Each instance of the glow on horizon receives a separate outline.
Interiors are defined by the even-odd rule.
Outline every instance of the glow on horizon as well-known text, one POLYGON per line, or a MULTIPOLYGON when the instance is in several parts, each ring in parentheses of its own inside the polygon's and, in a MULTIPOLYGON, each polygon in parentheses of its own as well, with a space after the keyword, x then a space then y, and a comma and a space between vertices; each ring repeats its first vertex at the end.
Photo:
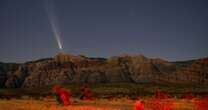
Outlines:
POLYGON ((46 9, 48 16, 49 22, 52 28, 53 33, 57 43, 59 49, 62 50, 63 48, 62 42, 61 39, 61 32, 60 32, 57 20, 57 17, 55 11, 54 12, 55 8, 53 2, 53 0, 45 0, 46 2, 45 1, 46 9))

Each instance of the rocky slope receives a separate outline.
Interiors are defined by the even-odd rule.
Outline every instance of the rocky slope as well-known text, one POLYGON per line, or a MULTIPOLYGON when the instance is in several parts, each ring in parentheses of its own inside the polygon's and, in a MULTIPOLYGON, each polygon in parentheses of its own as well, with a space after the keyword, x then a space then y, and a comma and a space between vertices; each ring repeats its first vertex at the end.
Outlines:
POLYGON ((184 68, 178 69, 178 71, 176 71, 172 76, 174 77, 172 77, 174 82, 182 83, 186 83, 203 84, 208 84, 208 58, 204 58, 202 59, 198 59, 200 60, 193 61, 193 63, 188 66, 184 68))
POLYGON ((20 64, 8 63, 1 63, 0 61, 0 87, 5 87, 5 84, 9 77, 12 76, 15 71, 19 68, 20 64))
POLYGON ((43 59, 22 64, 10 64, 10 65, 2 63, 0 65, 0 87, 15 88, 21 88, 19 87, 28 88, 33 88, 53 85, 56 84, 62 84, 85 83, 114 83, 119 82, 142 83, 185 83, 208 84, 208 58, 201 59, 192 61, 187 63, 185 62, 181 63, 177 62, 172 63, 161 59, 153 59, 147 58, 143 55, 133 56, 125 55, 119 56, 115 56, 107 59, 101 58, 90 58, 83 56, 78 56, 60 53, 53 58, 43 59))

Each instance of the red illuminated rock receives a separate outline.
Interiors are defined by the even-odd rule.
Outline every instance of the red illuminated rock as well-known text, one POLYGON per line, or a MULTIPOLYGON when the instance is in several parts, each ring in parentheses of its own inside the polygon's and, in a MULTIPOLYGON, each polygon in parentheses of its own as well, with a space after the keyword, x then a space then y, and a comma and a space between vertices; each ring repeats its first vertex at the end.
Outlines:
POLYGON ((58 96, 57 99, 58 97, 57 101, 61 101, 59 102, 65 106, 71 105, 70 99, 71 95, 71 93, 65 89, 59 86, 55 86, 53 89, 53 92, 58 96))
POLYGON ((144 102, 139 100, 137 101, 136 102, 134 106, 134 110, 144 110, 144 102))
POLYGON ((92 96, 93 96, 92 92, 88 85, 83 85, 85 86, 81 87, 81 91, 82 95, 80 98, 80 99, 85 100, 92 100, 92 96))

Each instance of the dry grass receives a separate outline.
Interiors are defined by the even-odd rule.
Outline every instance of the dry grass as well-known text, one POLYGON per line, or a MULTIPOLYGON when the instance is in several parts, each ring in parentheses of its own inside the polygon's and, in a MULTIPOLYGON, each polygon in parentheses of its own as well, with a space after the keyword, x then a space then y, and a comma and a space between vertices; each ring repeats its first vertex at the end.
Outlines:
POLYGON ((55 100, 51 99, 36 100, 30 99, 20 99, 2 100, 1 98, 0 103, 0 110, 121 110, 121 108, 120 107, 124 107, 120 105, 121 106, 119 107, 119 102, 118 102, 114 104, 113 103, 111 104, 106 101, 101 101, 103 100, 97 101, 86 101, 74 100, 73 105, 72 105, 65 107, 56 104, 55 100), (107 103, 108 105, 107 105, 103 103, 107 103))
MULTIPOLYGON (((73 103, 74 104, 66 107, 65 107, 57 105, 57 104, 54 99, 50 98, 38 100, 28 98, 26 99, 13 99, 9 100, 1 99, 0 102, 0 110, 132 110, 134 105, 134 102, 136 101, 129 100, 124 98, 111 100, 110 101, 106 99, 97 99, 93 101, 82 101, 78 99, 72 99, 73 103)), ((160 100, 159 104, 156 100, 156 102, 151 98, 144 98, 145 106, 145 110, 160 110, 158 106, 165 105, 170 105, 172 109, 173 110, 208 110, 206 109, 201 109, 197 108, 194 102, 196 101, 194 100, 174 99, 166 99, 160 100)))

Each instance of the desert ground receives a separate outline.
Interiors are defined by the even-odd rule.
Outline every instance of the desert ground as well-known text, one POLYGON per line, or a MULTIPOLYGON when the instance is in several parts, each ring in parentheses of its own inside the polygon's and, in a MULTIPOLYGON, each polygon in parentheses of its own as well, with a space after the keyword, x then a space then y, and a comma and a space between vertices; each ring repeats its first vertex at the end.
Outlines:
POLYGON ((58 104, 55 99, 50 93, 50 87, 46 88, 41 88, 33 90, 15 89, 0 89, 1 96, 0 103, 0 110, 208 110, 207 86, 191 85, 178 86, 174 85, 165 85, 143 84, 105 84, 103 85, 92 85, 91 88, 93 92, 93 100, 80 100, 79 95, 80 94, 78 85, 68 85, 64 87, 68 89, 67 90, 71 91, 72 95, 70 99, 71 105, 67 106, 63 106, 58 104), (136 109, 138 102, 143 102, 145 108, 141 109, 136 109), (156 98, 155 92, 160 86, 161 92, 161 96, 156 98))
MULTIPOLYGON (((58 105, 54 99, 45 98, 37 100, 28 98, 29 97, 24 97, 26 98, 20 99, 0 100, 0 109, 3 110, 135 110, 135 100, 129 100, 124 98, 122 99, 107 100, 105 99, 98 99, 91 101, 84 101, 77 99, 71 99, 73 100, 73 104, 68 106, 64 106, 58 105)), ((203 100, 197 99, 188 100, 186 99, 165 99, 158 101, 155 100, 151 98, 145 98, 144 101, 144 110, 207 110, 207 105, 204 105, 200 106, 200 102, 203 100), (172 108, 170 109, 165 109, 165 106, 172 108)), ((204 103, 208 104, 207 102, 202 102, 204 103)))

